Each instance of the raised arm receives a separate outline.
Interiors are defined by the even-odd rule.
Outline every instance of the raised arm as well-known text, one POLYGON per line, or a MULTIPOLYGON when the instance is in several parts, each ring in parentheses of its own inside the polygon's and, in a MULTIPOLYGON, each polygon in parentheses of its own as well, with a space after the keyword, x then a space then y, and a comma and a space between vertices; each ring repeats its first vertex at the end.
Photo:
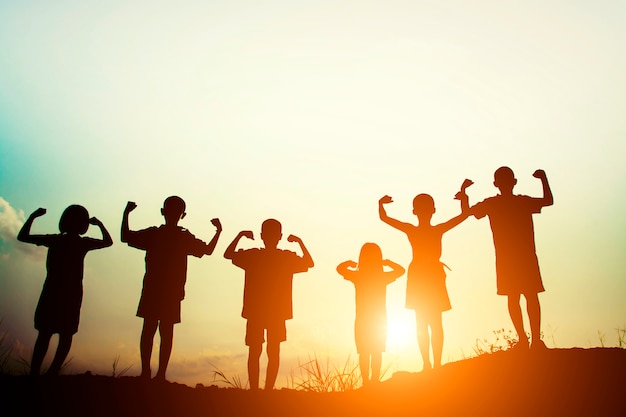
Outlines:
POLYGON ((303 258, 306 263, 308 268, 312 268, 314 266, 314 262, 310 254, 304 244, 300 238, 294 235, 289 235, 287 239, 289 242, 293 242, 298 243, 303 253, 303 258))
POLYGON ((96 244, 93 247, 93 249, 108 247, 112 245, 113 243, 112 237, 101 221, 95 217, 89 218, 89 223, 93 225, 98 226, 102 234, 103 238, 100 240, 95 240, 96 244))
POLYGON ((130 211, 131 212, 138 206, 133 202, 129 201, 126 206, 124 210, 123 215, 121 229, 121 242, 127 242, 129 231, 130 233, 129 225, 129 221, 128 219, 130 211))
POLYGON ((542 202, 543 206, 549 206, 553 204, 553 196, 547 178, 546 174, 544 170, 539 169, 534 172, 533 176, 540 179, 542 183, 543 193, 542 202))
POLYGON ((30 233, 31 226, 35 218, 42 216, 47 213, 45 208, 39 208, 33 212, 27 219, 17 235, 17 239, 22 242, 29 243, 36 243, 33 237, 30 233))
POLYGON ((222 230, 222 226, 220 220, 217 218, 211 219, 211 223, 216 227, 216 231, 214 236, 211 241, 207 244, 207 248, 206 253, 207 255, 211 255, 213 252, 215 248, 222 230))
POLYGON ((382 221, 395 228, 399 230, 404 231, 411 225, 407 223, 402 222, 387 215, 384 205, 393 202, 392 197, 386 195, 379 199, 379 217, 382 221))
POLYGON ((233 260, 232 259, 235 253, 236 247, 239 241, 242 237, 246 237, 250 239, 253 239, 253 232, 251 231, 242 231, 238 233, 238 234, 229 245, 225 251, 224 256, 227 259, 233 260))
POLYGON ((470 186, 473 185, 473 181, 469 179, 465 179, 463 183, 459 192, 457 192, 454 198, 460 200, 461 206, 461 214, 460 214, 441 224, 440 227, 442 227, 444 233, 449 230, 456 226, 465 220, 470 214, 469 200, 465 190, 470 186))
POLYGON ((405 268, 398 264, 390 260, 386 259, 382 263, 384 267, 387 267, 391 269, 390 271, 385 271, 386 276, 393 280, 397 279, 405 273, 405 268))
POLYGON ((353 270, 357 267, 357 263, 351 260, 348 260, 341 263, 336 267, 336 271, 341 275, 345 278, 344 279, 350 280, 350 274, 356 272, 353 270))

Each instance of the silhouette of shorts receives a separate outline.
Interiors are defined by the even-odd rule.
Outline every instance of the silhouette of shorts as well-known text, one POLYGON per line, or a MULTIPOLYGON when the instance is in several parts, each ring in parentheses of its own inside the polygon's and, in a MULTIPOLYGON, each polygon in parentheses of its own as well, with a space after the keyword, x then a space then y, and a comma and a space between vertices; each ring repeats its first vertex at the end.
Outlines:
POLYGON ((139 303, 136 316, 146 319, 159 320, 163 322, 174 323, 181 323, 181 300, 177 300, 171 299, 147 296, 144 290, 139 303))
POLYGON ((279 342, 278 343, 286 340, 286 327, 285 320, 280 320, 269 324, 253 320, 248 320, 246 326, 245 344, 248 346, 263 344, 265 342, 264 333, 267 328, 267 338, 269 343, 279 342))

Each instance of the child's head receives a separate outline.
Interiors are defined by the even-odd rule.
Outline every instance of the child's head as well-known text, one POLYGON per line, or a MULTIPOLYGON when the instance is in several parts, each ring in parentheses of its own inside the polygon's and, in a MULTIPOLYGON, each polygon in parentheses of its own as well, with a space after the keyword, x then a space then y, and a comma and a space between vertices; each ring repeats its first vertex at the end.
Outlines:
POLYGON ((177 196, 171 196, 166 198, 164 202, 163 207, 161 210, 162 215, 165 217, 167 223, 171 223, 175 224, 181 219, 185 217, 186 213, 185 214, 186 205, 183 199, 177 196))
POLYGON ((85 233, 89 226, 89 215, 87 210, 82 205, 69 205, 64 211, 61 216, 59 223, 59 229, 61 233, 76 234, 81 235, 85 233))
POLYGON ((434 199, 428 194, 423 193, 416 196, 413 200, 413 214, 417 215, 421 219, 425 220, 430 219, 435 212, 435 206, 434 199))
POLYGON ((360 252, 358 266, 359 270, 364 271, 373 270, 380 270, 382 267, 382 253, 381 249, 378 245, 374 243, 368 242, 363 245, 360 252))
POLYGON ((261 233, 261 237, 266 247, 275 248, 282 237, 282 226, 280 222, 274 219, 266 219, 262 224, 261 233))
POLYGON ((502 192, 512 192, 514 186, 516 185, 517 181, 511 168, 506 166, 502 166, 495 171, 494 176, 494 185, 502 192))

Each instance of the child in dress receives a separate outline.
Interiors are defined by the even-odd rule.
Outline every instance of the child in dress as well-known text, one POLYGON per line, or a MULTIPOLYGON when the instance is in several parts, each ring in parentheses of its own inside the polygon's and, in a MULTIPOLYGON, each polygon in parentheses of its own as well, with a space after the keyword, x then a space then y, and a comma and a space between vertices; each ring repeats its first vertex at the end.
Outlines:
POLYGON ((34 324, 39 333, 33 351, 30 370, 31 376, 38 376, 44 358, 48 349, 52 334, 59 333, 59 341, 53 361, 47 372, 50 376, 58 374, 70 350, 73 337, 78 329, 83 292, 83 281, 84 259, 88 251, 111 246, 113 242, 111 236, 102 223, 95 217, 90 218, 87 210, 79 205, 71 205, 64 210, 59 223, 60 234, 32 235, 30 231, 33 221, 46 213, 46 209, 42 208, 37 209, 29 216, 17 236, 20 241, 48 247, 46 266, 47 274, 35 313, 34 324), (89 224, 97 225, 102 233, 103 239, 97 239, 80 236, 87 232, 89 224))
POLYGON ((402 266, 389 260, 383 259, 380 247, 374 243, 365 243, 361 248, 358 264, 351 260, 343 262, 337 266, 336 270, 345 279, 352 282, 355 287, 355 301, 356 309, 354 333, 363 385, 367 385, 372 382, 379 382, 382 359, 382 353, 385 349, 387 333, 386 296, 386 286, 404 274, 405 270, 402 266), (386 266, 390 270, 385 270, 386 266))
MULTIPOLYGON (((412 247, 412 260, 408 269, 406 296, 406 307, 415 310, 416 317, 417 339, 425 370, 440 366, 443 347, 444 335, 442 323, 442 312, 452 309, 450 303, 445 282, 446 276, 444 265, 440 260, 442 249, 442 238, 445 233, 465 220, 468 216, 467 211, 442 223, 432 226, 431 219, 436 210, 433 198, 427 194, 418 194, 413 201, 413 213, 418 217, 418 224, 415 225, 397 220, 387 215, 384 205, 393 202, 391 196, 384 196, 379 201, 379 216, 382 221, 405 233, 412 247), (433 362, 430 361, 430 349, 432 345, 433 362)), ((466 202, 465 189, 474 183, 466 179, 455 198, 466 202)))

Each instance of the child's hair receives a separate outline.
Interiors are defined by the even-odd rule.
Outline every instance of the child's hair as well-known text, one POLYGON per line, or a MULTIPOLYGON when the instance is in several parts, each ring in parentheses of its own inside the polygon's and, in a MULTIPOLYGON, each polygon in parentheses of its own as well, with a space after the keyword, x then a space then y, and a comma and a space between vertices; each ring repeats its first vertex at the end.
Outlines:
POLYGON ((282 226, 280 222, 278 220, 270 218, 262 222, 262 231, 272 234, 280 234, 282 230, 282 226))
POLYGON ((514 174, 512 170, 512 169, 506 166, 502 166, 495 171, 494 175, 494 179, 495 181, 502 180, 509 180, 514 178, 514 174))
POLYGON ((434 211, 435 206, 434 199, 428 194, 423 193, 417 195, 413 200, 413 206, 414 210, 419 211, 426 210, 426 209, 434 211))
POLYGON ((374 243, 368 242, 363 245, 360 252, 359 256, 358 269, 362 271, 380 270, 382 267, 382 253, 381 249, 378 245, 374 243))
POLYGON ((59 229, 61 233, 76 234, 82 235, 86 232, 89 226, 89 215, 87 210, 83 206, 74 204, 67 207, 62 214, 59 223, 59 229))
POLYGON ((175 196, 171 196, 165 199, 163 207, 165 211, 170 212, 174 214, 181 215, 185 212, 186 206, 185 202, 181 197, 175 196))

